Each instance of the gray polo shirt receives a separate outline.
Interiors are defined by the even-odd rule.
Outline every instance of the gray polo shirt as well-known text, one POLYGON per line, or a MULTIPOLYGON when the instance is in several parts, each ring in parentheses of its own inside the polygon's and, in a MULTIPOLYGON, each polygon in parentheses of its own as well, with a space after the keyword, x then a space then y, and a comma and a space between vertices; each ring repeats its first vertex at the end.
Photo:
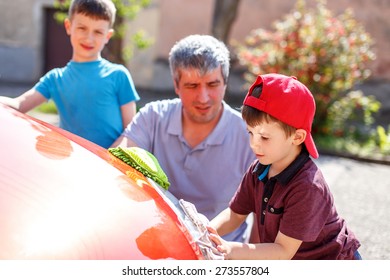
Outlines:
POLYGON ((185 141, 182 130, 182 102, 178 99, 158 101, 152 102, 146 105, 137 113, 132 122, 124 131, 124 135, 141 147, 147 150, 155 155, 171 183, 169 190, 176 198, 185 200, 194 204, 199 212, 203 214, 210 220, 227 207, 239 184, 243 175, 255 158, 249 144, 249 136, 246 129, 246 125, 239 113, 223 101, 224 110, 219 123, 208 137, 196 147, 192 148, 185 141))

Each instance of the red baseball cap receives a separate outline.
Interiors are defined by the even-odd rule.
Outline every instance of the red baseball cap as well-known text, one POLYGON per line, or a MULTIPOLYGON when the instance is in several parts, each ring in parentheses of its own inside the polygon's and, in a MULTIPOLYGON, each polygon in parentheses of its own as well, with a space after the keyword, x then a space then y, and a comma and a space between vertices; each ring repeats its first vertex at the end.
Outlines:
POLYGON ((311 134, 311 129, 316 107, 314 97, 305 85, 298 81, 296 77, 291 77, 279 74, 267 74, 263 75, 259 75, 256 80, 251 86, 244 100, 243 104, 264 112, 285 123, 288 125, 297 129, 304 129, 307 133, 304 143, 310 155, 314 158, 318 158, 319 155, 311 134), (254 88, 262 85, 262 91, 259 96, 252 95, 254 88))

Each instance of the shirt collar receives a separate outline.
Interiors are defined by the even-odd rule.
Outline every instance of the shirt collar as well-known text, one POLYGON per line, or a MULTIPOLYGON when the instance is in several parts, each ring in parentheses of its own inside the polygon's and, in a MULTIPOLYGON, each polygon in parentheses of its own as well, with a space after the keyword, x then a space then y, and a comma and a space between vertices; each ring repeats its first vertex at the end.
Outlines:
MULTIPOLYGON (((273 178, 280 182, 283 185, 287 185, 293 177, 302 167, 306 162, 310 159, 309 154, 305 147, 304 148, 304 144, 300 153, 296 159, 285 169, 282 172, 275 176, 273 178)), ((259 162, 258 162, 255 167, 252 173, 257 177, 258 177, 265 171, 268 166, 269 165, 263 165, 259 162)))
POLYGON ((182 117, 181 119, 182 104, 179 98, 175 98, 177 99, 173 99, 177 102, 177 106, 175 106, 174 105, 172 114, 170 116, 170 120, 169 120, 167 132, 170 134, 180 136, 178 135, 182 135, 182 117))

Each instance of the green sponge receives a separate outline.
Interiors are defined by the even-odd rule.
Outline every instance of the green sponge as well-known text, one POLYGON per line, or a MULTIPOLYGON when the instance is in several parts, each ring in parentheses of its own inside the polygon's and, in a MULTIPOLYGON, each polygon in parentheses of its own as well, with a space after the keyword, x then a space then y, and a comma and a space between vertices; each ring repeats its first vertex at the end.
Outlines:
POLYGON ((127 148, 121 147, 117 147, 115 148, 109 148, 108 151, 118 158, 124 162, 137 170, 147 177, 153 180, 157 183, 162 187, 167 190, 170 184, 168 180, 167 176, 162 169, 158 161, 155 156, 151 153, 141 148, 137 147, 131 147, 127 148))

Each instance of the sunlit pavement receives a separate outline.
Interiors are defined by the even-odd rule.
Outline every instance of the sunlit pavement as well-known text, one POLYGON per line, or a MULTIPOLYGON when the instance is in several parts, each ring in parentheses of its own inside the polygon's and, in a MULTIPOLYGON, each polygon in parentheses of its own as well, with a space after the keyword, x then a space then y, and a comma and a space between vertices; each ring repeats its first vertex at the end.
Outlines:
POLYGON ((390 259, 390 178, 390 165, 386 165, 364 162, 331 156, 320 156, 316 161, 323 173, 334 196, 337 209, 340 215, 344 217, 350 227, 355 233, 362 244, 359 251, 364 259, 375 260, 390 259))

